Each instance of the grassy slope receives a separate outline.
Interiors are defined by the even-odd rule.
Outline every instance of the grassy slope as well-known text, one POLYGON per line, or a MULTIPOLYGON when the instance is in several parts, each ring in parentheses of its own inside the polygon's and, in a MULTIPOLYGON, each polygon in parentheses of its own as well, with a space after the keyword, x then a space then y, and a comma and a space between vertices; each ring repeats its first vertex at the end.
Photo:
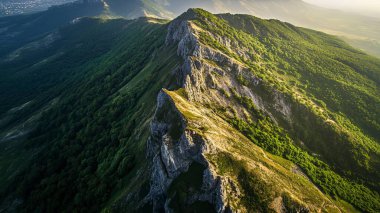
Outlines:
POLYGON ((368 17, 341 11, 322 8, 300 1, 262 1, 258 0, 251 3, 247 7, 249 11, 247 14, 251 14, 259 17, 276 19, 288 22, 300 26, 321 31, 330 34, 340 36, 346 39, 350 44, 356 48, 362 49, 371 54, 380 58, 379 51, 370 46, 371 41, 378 44, 380 33, 377 29, 380 27, 380 22, 378 18, 368 17))
MULTIPOLYGON (((340 41, 332 37, 312 31, 302 30, 280 22, 257 20, 259 22, 250 26, 248 22, 246 31, 252 30, 255 34, 242 31, 239 25, 234 28, 225 21, 214 16, 206 16, 213 22, 218 24, 212 25, 201 20, 195 22, 214 34, 230 39, 238 44, 240 49, 246 50, 246 54, 253 59, 240 56, 232 50, 224 47, 208 35, 203 34, 203 42, 228 54, 245 64, 258 76, 264 79, 269 85, 288 95, 297 102, 310 108, 313 113, 325 120, 332 119, 352 138, 351 143, 358 144, 378 154, 378 134, 379 114, 377 106, 379 102, 378 93, 379 60, 355 51, 340 41)), ((301 136, 311 140, 311 136, 306 132, 301 136)), ((252 23, 255 19, 245 15, 246 20, 252 23)), ((264 99, 270 97, 270 94, 263 94, 264 99)))
MULTIPOLYGON (((109 200, 117 198, 130 184, 137 171, 143 170, 145 163, 145 145, 148 135, 149 118, 154 114, 156 95, 161 88, 170 86, 171 78, 170 71, 180 62, 175 54, 175 50, 163 47, 166 31, 166 27, 158 21, 154 24, 147 20, 141 19, 131 23, 123 20, 121 25, 113 26, 118 20, 94 24, 109 33, 112 29, 117 35, 114 39, 112 50, 104 52, 84 66, 74 67, 75 72, 64 81, 64 85, 69 85, 63 91, 58 87, 53 87, 49 93, 55 95, 54 89, 59 91, 59 101, 50 110, 43 114, 36 129, 29 138, 20 145, 16 154, 27 152, 35 154, 29 161, 22 164, 26 169, 20 169, 10 183, 2 187, 2 204, 6 206, 16 198, 22 198, 26 201, 19 206, 21 211, 32 211, 36 210, 47 211, 95 211, 105 206, 109 200)), ((97 38, 95 33, 85 36, 88 41, 97 38)), ((132 186, 138 188, 146 176, 132 186)), ((88 26, 81 26, 82 31, 93 30, 88 26)), ((7 166, 12 166, 3 158, 1 164, 7 166)), ((44 66, 49 66, 60 61, 53 61, 44 66)), ((90 44, 89 50, 94 50, 90 44)), ((11 163, 16 163, 17 158, 11 163)))
MULTIPOLYGON (((200 39, 202 43, 217 49, 242 63, 263 80, 263 84, 257 87, 243 79, 238 79, 241 84, 250 88, 267 102, 267 111, 271 112, 278 120, 280 128, 266 117, 257 117, 260 113, 250 100, 235 93, 231 87, 226 98, 235 99, 235 104, 244 106, 252 116, 250 121, 242 121, 235 117, 231 117, 232 112, 226 114, 226 119, 253 141, 268 151, 297 163, 323 191, 333 196, 342 198, 364 211, 376 212, 380 207, 378 191, 379 166, 378 119, 379 92, 378 87, 380 67, 378 60, 355 50, 336 38, 321 33, 300 28, 276 21, 266 21, 243 15, 225 15, 215 16, 201 10, 195 10, 198 16, 193 22, 205 31, 200 31, 200 39), (277 91, 284 95, 295 113, 292 117, 293 124, 289 124, 276 114, 272 101, 277 91), (217 36, 231 40, 232 47, 226 47, 213 38, 217 36)), ((226 109, 220 111, 220 106, 210 106, 222 115, 226 109)), ((223 63, 217 66, 224 67, 223 63)), ((219 91, 223 94, 227 91, 219 91)))
MULTIPOLYGON (((198 133, 214 150, 204 156, 209 161, 211 169, 224 178, 229 178, 240 188, 231 190, 238 192, 229 192, 230 188, 227 188, 229 205, 234 209, 238 209, 244 212, 258 211, 263 212, 277 210, 282 206, 276 206, 276 200, 282 200, 285 204, 284 208, 288 211, 296 211, 303 207, 307 208, 312 212, 321 210, 330 212, 349 211, 354 209, 349 205, 337 202, 325 195, 316 187, 312 183, 307 177, 300 172, 297 166, 291 162, 271 154, 252 143, 247 138, 220 116, 221 114, 201 105, 188 101, 182 91, 172 92, 166 91, 170 96, 179 110, 185 117, 187 121, 187 129, 198 133)), ((193 179, 197 177, 193 175, 193 179)))
MULTIPOLYGON (((243 16, 235 19, 244 19, 240 22, 247 26, 244 31, 255 36, 261 44, 270 47, 261 53, 255 50, 261 57, 258 61, 266 66, 257 67, 254 62, 249 65, 260 76, 267 79, 271 85, 280 90, 290 94, 291 98, 306 105, 318 117, 326 121, 331 120, 335 122, 333 131, 337 132, 340 139, 333 139, 347 144, 349 151, 345 153, 333 153, 330 149, 342 150, 341 142, 335 145, 331 141, 331 137, 336 137, 323 130, 323 125, 311 122, 309 118, 305 116, 303 107, 294 108, 300 116, 294 118, 297 122, 290 132, 294 131, 293 136, 298 138, 302 141, 308 141, 308 147, 314 152, 321 153, 328 161, 333 162, 338 167, 345 167, 344 170, 356 170, 354 177, 361 173, 367 173, 364 178, 376 184, 376 180, 379 176, 378 172, 379 164, 379 148, 378 143, 379 119, 379 90, 378 86, 380 67, 379 60, 355 51, 337 39, 317 32, 295 28, 289 25, 274 21, 259 21, 243 16), (359 171, 349 165, 356 164, 363 168, 359 171), (318 135, 306 129, 310 128, 322 132, 318 135), (347 157, 353 159, 348 161, 347 157)), ((226 16, 227 20, 234 22, 234 18, 226 16)), ((240 25, 235 25, 238 30, 242 29, 240 25)))

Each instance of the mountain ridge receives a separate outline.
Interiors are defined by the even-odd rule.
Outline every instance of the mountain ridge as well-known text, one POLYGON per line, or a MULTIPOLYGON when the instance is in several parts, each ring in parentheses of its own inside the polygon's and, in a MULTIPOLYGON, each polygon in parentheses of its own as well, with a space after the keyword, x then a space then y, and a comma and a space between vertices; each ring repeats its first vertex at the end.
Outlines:
MULTIPOLYGON (((137 7, 139 12, 133 14, 132 16, 127 13, 123 12, 122 15, 131 18, 136 18, 136 14, 162 18, 171 19, 179 15, 184 12, 189 8, 203 8, 214 13, 235 13, 240 14, 244 13, 268 19, 277 19, 291 23, 295 25, 315 29, 339 36, 354 46, 378 57, 380 56, 380 32, 375 29, 380 28, 380 19, 331 9, 319 7, 299 0, 290 0, 284 1, 272 0, 268 1, 258 0, 247 0, 235 1, 219 0, 197 1, 152 1, 140 1, 140 6, 137 7), (353 26, 355 26, 355 30, 352 30, 353 26)), ((129 5, 124 11, 133 6, 129 5)))
MULTIPOLYGON (((178 39, 178 37, 182 32, 183 38, 179 40, 178 53, 180 55, 181 55, 186 58, 188 54, 189 55, 191 56, 185 60, 189 60, 190 61, 185 61, 183 69, 184 75, 184 76, 188 75, 185 73, 191 73, 190 76, 191 81, 188 76, 185 81, 182 77, 185 90, 185 91, 179 93, 183 95, 181 96, 187 97, 185 98, 191 101, 189 102, 195 104, 199 104, 197 108, 201 108, 202 104, 204 104, 209 108, 213 108, 214 104, 215 104, 216 109, 215 109, 217 113, 218 111, 219 117, 222 113, 218 109, 223 107, 223 98, 221 97, 217 94, 209 93, 208 91, 212 90, 218 87, 218 86, 221 82, 217 83, 216 84, 217 80, 212 78, 218 78, 216 77, 208 77, 207 74, 204 77, 205 74, 200 74, 202 73, 196 74, 196 73, 204 69, 203 73, 204 72, 208 70, 212 70, 213 65, 209 64, 210 65, 206 65, 207 63, 202 65, 202 62, 198 62, 196 61, 203 57, 209 60, 216 61, 216 63, 223 61, 228 64, 227 66, 231 67, 231 70, 237 70, 238 73, 243 72, 244 72, 240 64, 238 61, 234 62, 235 58, 232 58, 232 62, 228 62, 229 58, 228 60, 227 58, 227 63, 225 57, 229 57, 220 53, 216 52, 212 52, 216 50, 208 49, 206 49, 210 47, 202 46, 205 44, 195 44, 198 43, 194 40, 196 36, 194 37, 186 35, 186 31, 188 33, 192 31, 193 30, 185 30, 182 28, 187 26, 185 25, 176 25, 174 21, 172 24, 177 27, 175 27, 171 28, 178 30, 179 33, 175 33, 173 34, 175 39, 178 39), (210 84, 213 85, 213 84, 216 86, 210 86, 209 83, 204 84, 206 83, 201 79, 209 79, 211 78, 214 83, 210 84), (195 55, 197 59, 190 57, 194 54, 195 55), (192 51, 191 49, 192 45, 194 49, 192 51), (218 99, 217 103, 213 103, 218 99), (190 70, 189 69, 194 71, 187 71, 185 70, 190 70), (194 51, 194 53, 190 52, 194 51), (186 49, 189 48, 190 46, 190 49, 186 49), (201 67, 204 66, 204 68, 201 67)), ((201 14, 200 17, 205 17, 203 18, 199 18, 203 21, 208 22, 215 24, 216 22, 212 16, 207 14, 200 10, 195 10, 196 14, 201 14)), ((237 86, 233 84, 229 86, 229 87, 231 91, 231 86, 238 91, 237 94, 241 94, 243 96, 239 97, 238 95, 238 100, 245 100, 244 93, 242 89, 237 89, 238 86, 237 86)), ((241 129, 240 125, 244 126, 244 122, 242 122, 238 120, 236 124, 233 120, 232 124, 237 128, 244 132, 248 130, 241 129)), ((179 17, 180 21, 182 17, 186 19, 187 18, 191 19, 192 14, 194 10, 191 10, 186 14, 179 17)), ((197 27, 193 25, 189 23, 189 27, 195 31, 199 31, 196 29, 200 29, 202 28, 198 28, 199 26, 199 22, 196 23, 197 27)), ((284 109, 275 109, 283 113, 290 113, 286 111, 292 110, 290 109, 286 109, 288 107, 284 107, 286 108, 284 109)), ((260 80, 253 78, 254 85, 260 84, 260 80)), ((188 115, 190 116, 186 116, 189 120, 193 120, 194 115, 188 115)), ((230 103, 226 105, 234 105, 235 111, 239 107, 235 105, 237 104, 232 104, 229 102, 230 103)), ((250 81, 248 76, 245 75, 243 79, 250 81)), ((284 104, 285 100, 281 100, 281 97, 280 99, 280 103, 277 104, 284 104)), ((261 104, 257 104, 257 98, 258 97, 252 99, 255 100, 256 98, 256 101, 254 105, 260 105, 261 104)), ((193 110, 190 110, 186 113, 191 113, 196 110, 194 108, 193 110)), ((219 42, 226 43, 230 43, 228 42, 224 42, 218 38, 219 42)), ((211 25, 212 27, 216 27, 223 28, 222 26, 215 26, 211 25)), ((236 96, 232 90, 232 95, 230 96, 236 96)), ((168 139, 162 139, 167 143, 171 143, 166 141, 168 139)), ((244 102, 242 102, 248 105, 249 107, 249 100, 248 103, 244 102)), ((230 30, 226 30, 223 32, 230 32, 230 30)), ((235 153, 237 151, 231 151, 231 153, 235 153)), ((215 72, 224 72, 222 71, 212 71, 215 72)), ((226 94, 225 90, 224 93, 222 88, 222 93, 226 94)), ((238 117, 244 116, 245 115, 238 115, 238 117)), ((193 18, 197 21, 199 19, 195 18, 193 18)), ((204 30, 205 29, 203 25, 202 30, 204 30)), ((231 79, 234 77, 230 77, 227 79, 231 79)), ((212 141, 208 140, 206 140, 210 143, 212 141)), ((359 203, 362 201, 357 201, 355 202, 359 203)), ((170 33, 170 27, 169 29, 169 35, 170 33)), ((247 83, 246 83, 242 85, 247 85, 247 83)), ((173 150, 177 150, 174 147, 173 150)), ((173 156, 170 153, 169 156, 173 156)), ((309 172, 308 175, 312 175, 309 172)), ((361 187, 359 186, 355 186, 359 188, 361 187)), ((249 125, 254 125, 253 123, 249 125)), ((206 132, 208 128, 206 127, 206 132)), ((261 146, 266 146, 262 144, 261 146)), ((227 88, 223 89, 227 90, 227 88)), ((265 113, 269 113, 268 111, 265 113)), ((216 122, 214 123, 218 123, 220 122, 216 122)), ((199 126, 199 123, 198 125, 195 126, 199 126)), ((366 198, 366 195, 362 195, 365 196, 366 198)), ((226 67, 223 68, 226 69, 226 67)), ((244 117, 243 120, 245 120, 244 117)), ((337 157, 336 154, 335 157, 337 157)), ((216 47, 215 45, 214 48, 216 47)), ((276 103, 276 98, 275 101, 276 103)), ((308 176, 311 177, 313 176, 308 176)))
MULTIPOLYGON (((191 9, 172 21, 145 18, 130 21, 83 18, 60 30, 60 38, 48 46, 56 57, 51 58, 39 53, 45 49, 36 49, 13 60, 14 65, 29 59, 28 70, 23 66, 13 68, 15 72, 39 74, 42 78, 47 70, 54 70, 59 61, 66 63, 67 78, 60 71, 53 75, 64 79, 55 86, 51 86, 44 96, 37 94, 32 103, 12 110, 32 117, 36 111, 32 105, 51 106, 33 123, 36 128, 27 136, 0 143, 2 180, 8 180, 7 185, 0 188, 1 209, 25 211, 98 211, 123 212, 129 210, 144 211, 178 211, 206 209, 212 211, 308 211, 351 212, 359 211, 376 212, 380 209, 378 180, 379 174, 378 104, 380 61, 354 49, 335 37, 274 20, 264 20, 247 15, 213 14, 201 9, 191 9), (75 52, 75 47, 81 47, 76 63, 64 58, 75 52)), ((1 136, 7 135, 9 129, 1 127, 1 136)), ((20 118, 15 117, 13 122, 18 124, 20 118)))

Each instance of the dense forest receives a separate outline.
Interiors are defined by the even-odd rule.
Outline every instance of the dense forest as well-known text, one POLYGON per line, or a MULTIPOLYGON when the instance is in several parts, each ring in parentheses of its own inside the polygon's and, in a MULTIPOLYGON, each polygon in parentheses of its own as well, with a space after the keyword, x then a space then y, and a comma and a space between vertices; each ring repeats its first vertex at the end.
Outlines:
MULTIPOLYGON (((120 20, 106 21, 98 19, 83 19, 78 24, 62 28, 59 33, 63 37, 53 43, 50 49, 40 49, 27 53, 11 63, 7 63, 2 66, 23 71, 17 75, 10 76, 8 82, 24 80, 21 84, 28 87, 9 87, 6 83, 2 85, 9 96, 0 97, 9 100, 9 104, 13 106, 33 98, 33 102, 15 115, 10 120, 3 128, 19 122, 32 112, 51 105, 41 113, 38 125, 28 137, 26 143, 2 144, 3 160, 7 158, 13 162, 22 162, 16 174, 4 172, 1 178, 6 185, 2 185, 2 200, 11 193, 26 198, 22 208, 26 211, 55 211, 59 210, 72 211, 95 211, 105 204, 116 190, 127 184, 128 174, 136 167, 143 167, 144 163, 139 159, 144 159, 143 148, 149 132, 147 120, 152 114, 156 94, 163 87, 170 85, 170 75, 167 71, 176 65, 174 50, 161 48, 165 38, 165 27, 160 24, 152 24, 146 19, 131 21, 120 20), (30 69, 24 69, 28 59, 32 63, 39 58, 43 59, 48 55, 56 55, 41 63, 29 65, 30 69), (6 181, 10 175, 13 176, 12 182, 6 181), (24 99, 16 98, 18 91, 24 99), (75 48, 79 46, 81 51, 75 48)), ((8 171, 12 164, 5 163, 1 170, 8 171)), ((6 68, 12 73, 10 68, 6 68)))

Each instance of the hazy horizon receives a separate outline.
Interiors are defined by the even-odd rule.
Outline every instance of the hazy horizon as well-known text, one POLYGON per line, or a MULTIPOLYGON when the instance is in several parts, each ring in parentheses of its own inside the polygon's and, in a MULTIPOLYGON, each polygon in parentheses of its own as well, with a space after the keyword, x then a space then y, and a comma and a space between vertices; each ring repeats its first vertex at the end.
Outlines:
POLYGON ((364 15, 376 17, 380 17, 380 1, 378 0, 303 0, 306 2, 323 7, 327 8, 336 9, 349 12, 353 12, 364 15))

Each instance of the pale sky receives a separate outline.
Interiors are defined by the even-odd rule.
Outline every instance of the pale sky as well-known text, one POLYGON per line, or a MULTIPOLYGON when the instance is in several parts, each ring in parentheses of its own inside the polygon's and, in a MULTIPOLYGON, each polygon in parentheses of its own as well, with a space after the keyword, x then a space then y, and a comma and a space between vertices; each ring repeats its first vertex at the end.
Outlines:
POLYGON ((334 9, 338 9, 353 12, 361 13, 361 14, 373 16, 380 17, 380 0, 303 0, 306 2, 325 7, 334 9))

